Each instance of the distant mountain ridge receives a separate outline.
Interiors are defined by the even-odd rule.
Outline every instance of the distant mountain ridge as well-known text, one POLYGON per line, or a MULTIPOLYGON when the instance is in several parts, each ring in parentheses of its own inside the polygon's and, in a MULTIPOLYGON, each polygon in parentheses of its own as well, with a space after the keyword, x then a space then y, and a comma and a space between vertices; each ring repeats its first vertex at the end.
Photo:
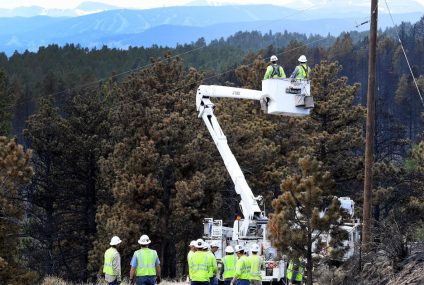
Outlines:
POLYGON ((74 17, 111 10, 121 9, 120 7, 97 2, 83 2, 75 8, 71 9, 61 9, 53 8, 49 9, 34 5, 30 6, 20 7, 9 9, 0 8, 0 17, 32 17, 39 16, 62 17, 74 17))
MULTIPOLYGON (((150 46, 154 44, 173 47, 177 44, 191 43, 201 37, 208 41, 222 37, 227 37, 238 31, 285 32, 296 32, 308 34, 337 35, 343 31, 357 30, 361 31, 369 29, 368 24, 355 28, 358 18, 318 18, 309 16, 304 12, 280 6, 264 5, 200 6, 171 7, 142 10, 115 9, 111 6, 104 6, 112 10, 76 17, 51 17, 45 16, 0 18, 0 50, 9 55, 16 50, 20 52, 25 50, 36 51, 41 46, 55 43, 61 45, 68 43, 72 43, 91 48, 106 45, 117 48, 126 48, 130 46, 150 46)), ((406 21, 416 22, 424 13, 409 13, 396 15, 406 21)), ((388 16, 382 14, 379 20, 379 28, 393 26, 388 16)), ((95 4, 85 3, 85 9, 96 9, 100 7, 95 4)))

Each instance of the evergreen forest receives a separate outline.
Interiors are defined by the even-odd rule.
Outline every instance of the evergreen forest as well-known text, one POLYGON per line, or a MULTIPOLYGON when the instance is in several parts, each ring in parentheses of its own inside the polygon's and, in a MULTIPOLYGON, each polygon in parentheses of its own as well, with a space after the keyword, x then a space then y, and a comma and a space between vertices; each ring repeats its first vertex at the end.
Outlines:
MULTIPOLYGON (((342 34, 337 37, 286 33, 239 32, 226 39, 221 38, 206 44, 204 39, 174 47, 131 47, 127 50, 104 48, 88 49, 75 44, 42 46, 38 51, 0 55, 0 284, 34 284, 46 276, 57 276, 73 282, 95 281, 101 274, 104 253, 112 236, 117 234, 123 241, 120 250, 124 276, 129 276, 129 263, 140 236, 147 233, 159 255, 163 277, 180 278, 188 273, 186 255, 190 241, 201 237, 203 231, 202 220, 206 217, 221 219, 229 225, 239 213, 239 197, 208 131, 196 112, 195 95, 199 84, 214 84, 261 90, 261 82, 271 55, 277 55, 287 75, 293 71, 300 55, 305 54, 312 69, 312 93, 316 104, 310 116, 300 118, 265 115, 258 102, 215 99, 217 116, 233 151, 255 195, 263 195, 265 210, 272 217, 271 240, 281 250, 300 242, 292 235, 289 245, 282 235, 286 226, 277 219, 289 197, 283 193, 304 183, 306 188, 312 185, 301 175, 310 175, 326 198, 348 196, 355 200, 358 218, 362 213, 366 104, 368 72, 368 35, 355 32, 342 34)), ((424 127, 422 115, 424 104, 416 87, 424 94, 424 17, 416 23, 403 23, 399 26, 379 32, 377 54, 375 160, 373 182, 373 250, 388 249, 394 262, 408 255, 408 243, 424 240, 424 127), (398 34, 411 64, 412 76, 398 39, 398 34)))

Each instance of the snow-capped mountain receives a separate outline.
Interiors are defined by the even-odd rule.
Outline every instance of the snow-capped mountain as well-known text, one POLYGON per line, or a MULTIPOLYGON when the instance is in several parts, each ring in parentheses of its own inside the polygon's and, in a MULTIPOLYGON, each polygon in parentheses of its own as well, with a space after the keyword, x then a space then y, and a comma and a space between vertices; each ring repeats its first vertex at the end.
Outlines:
MULTIPOLYGON (((344 31, 368 31, 369 25, 358 26, 357 24, 367 20, 370 12, 367 7, 350 6, 351 11, 344 9, 340 4, 335 4, 332 0, 333 6, 327 8, 328 2, 320 6, 315 5, 301 10, 272 5, 239 5, 189 6, 168 7, 142 10, 118 9, 113 6, 90 2, 82 3, 77 9, 82 16, 52 17, 47 15, 58 11, 43 11, 36 7, 30 7, 20 10, 21 15, 28 15, 36 12, 42 15, 30 17, 0 17, 0 51, 10 55, 16 50, 21 52, 25 50, 36 51, 39 46, 72 43, 91 48, 105 45, 118 48, 126 48, 130 46, 143 46, 148 47, 154 44, 171 47, 180 44, 193 42, 202 37, 207 41, 231 35, 238 31, 284 32, 295 32, 307 34, 336 35, 344 31), (339 9, 338 13, 331 14, 329 11, 334 8, 339 9), (94 10, 98 13, 88 13, 94 10)), ((424 14, 424 8, 419 12, 393 15, 398 25, 403 21, 417 22, 424 14)), ((383 29, 393 25, 388 14, 382 11, 379 16, 379 28, 383 29)))

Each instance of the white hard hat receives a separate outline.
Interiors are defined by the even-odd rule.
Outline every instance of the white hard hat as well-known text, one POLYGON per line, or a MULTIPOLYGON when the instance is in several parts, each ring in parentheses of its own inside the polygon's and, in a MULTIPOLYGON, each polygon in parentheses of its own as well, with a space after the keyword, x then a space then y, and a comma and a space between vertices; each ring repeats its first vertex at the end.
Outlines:
POLYGON ((203 248, 204 244, 204 241, 201 239, 200 239, 196 240, 196 242, 195 247, 201 249, 199 248, 203 248))
POLYGON ((244 249, 243 245, 236 245, 235 247, 235 251, 236 253, 242 251, 244 251, 244 249))
POLYGON ((301 55, 298 60, 298 61, 304 63, 302 62, 307 62, 307 59, 305 55, 301 55))
POLYGON ((204 242, 203 245, 203 247, 201 248, 206 249, 210 249, 210 244, 206 242, 204 242))
POLYGON ((270 60, 271 62, 278 61, 278 59, 276 55, 272 55, 270 58, 270 60))
POLYGON ((117 236, 113 236, 110 242, 110 245, 116 245, 122 242, 121 239, 117 236))
POLYGON ((196 240, 192 240, 189 245, 191 247, 192 246, 196 246, 196 240))
POLYGON ((220 245, 219 241, 215 240, 211 242, 210 246, 213 247, 218 247, 219 249, 220 245))
POLYGON ((257 244, 253 244, 251 247, 251 251, 254 252, 258 252, 259 250, 259 245, 257 244))
POLYGON ((151 243, 151 242, 148 236, 146 235, 142 235, 138 241, 139 244, 143 245, 147 245, 151 243))
POLYGON ((226 253, 234 253, 234 250, 232 246, 230 245, 226 247, 225 250, 226 253))

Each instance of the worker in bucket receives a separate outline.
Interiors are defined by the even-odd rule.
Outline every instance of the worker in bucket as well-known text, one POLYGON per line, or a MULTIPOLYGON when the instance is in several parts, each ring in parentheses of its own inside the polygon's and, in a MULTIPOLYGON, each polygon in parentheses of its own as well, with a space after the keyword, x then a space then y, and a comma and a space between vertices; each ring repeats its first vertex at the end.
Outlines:
POLYGON ((251 252, 252 254, 248 257, 250 261, 251 266, 250 277, 250 284, 253 285, 262 285, 262 278, 261 271, 265 266, 263 257, 258 255, 259 250, 260 248, 258 244, 253 244, 251 247, 251 252))
POLYGON ((307 64, 307 59, 305 55, 301 55, 298 59, 299 64, 295 69, 291 75, 290 77, 292 81, 295 81, 296 79, 309 80, 310 80, 310 76, 311 70, 309 66, 307 64))
POLYGON ((286 78, 286 75, 284 71, 283 67, 277 64, 278 59, 276 55, 272 55, 270 58, 270 63, 271 63, 267 68, 263 79, 266 80, 266 79, 275 78, 286 78))
POLYGON ((150 249, 148 247, 151 242, 147 235, 142 235, 138 241, 142 248, 134 252, 130 265, 131 265, 130 276, 130 284, 133 284, 135 277, 136 285, 152 285, 159 284, 161 280, 160 273, 161 273, 160 266, 160 262, 156 250, 150 249))
POLYGON ((105 279, 109 285, 117 285, 121 283, 121 260, 119 252, 117 250, 117 246, 122 242, 118 236, 113 236, 110 242, 110 246, 105 252, 104 257, 104 261, 103 272, 105 275, 105 279))
POLYGON ((231 282, 230 285, 234 285, 236 282, 236 285, 249 285, 250 283, 250 274, 251 266, 249 258, 245 255, 243 245, 236 245, 235 250, 238 259, 236 263, 236 269, 234 277, 231 282))

